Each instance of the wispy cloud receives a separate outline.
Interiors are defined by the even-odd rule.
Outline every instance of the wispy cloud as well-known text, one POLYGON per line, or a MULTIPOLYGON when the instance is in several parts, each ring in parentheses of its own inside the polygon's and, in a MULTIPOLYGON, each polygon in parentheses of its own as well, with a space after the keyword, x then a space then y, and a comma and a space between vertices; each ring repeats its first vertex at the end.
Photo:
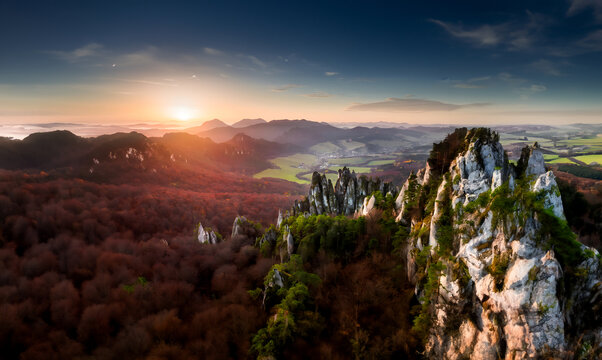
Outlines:
POLYGON ((457 38, 468 42, 477 47, 490 47, 503 46, 510 50, 521 50, 531 48, 539 37, 539 34, 550 22, 549 18, 540 14, 535 14, 527 11, 527 21, 519 22, 508 22, 497 24, 484 24, 471 27, 466 27, 461 24, 455 24, 435 19, 430 19, 431 22, 438 25, 451 35, 457 38))
MULTIPOLYGON (((491 77, 489 76, 481 76, 483 77, 479 77, 471 78, 463 82, 458 82, 453 85, 454 88, 467 89, 475 89, 486 88, 484 87, 486 86, 481 83, 491 79, 491 77)), ((457 81, 453 81, 451 82, 455 82, 457 81)))
POLYGON ((157 81, 141 79, 119 79, 122 81, 130 83, 136 83, 140 84, 156 86, 173 87, 177 87, 178 85, 174 80, 168 79, 164 79, 164 81, 157 81))
POLYGON ((485 88, 483 87, 485 86, 476 84, 468 83, 458 83, 453 86, 454 88, 469 89, 476 89, 485 88))
POLYGON ((503 73, 498 74, 497 78, 503 81, 512 85, 517 85, 526 82, 527 80, 517 77, 512 74, 505 72, 501 72, 503 73))
POLYGON ((261 68, 267 68, 267 64, 266 63, 255 56, 251 55, 241 55, 243 54, 239 55, 239 56, 248 60, 255 65, 261 68))
POLYGON ((562 74, 559 68, 559 65, 554 62, 550 61, 546 59, 541 59, 539 60, 534 62, 529 66, 532 68, 538 71, 547 75, 554 76, 561 76, 562 74))
POLYGON ((368 103, 354 103, 345 110, 352 111, 363 111, 386 112, 419 112, 442 111, 451 111, 471 107, 480 107, 490 105, 487 103, 455 104, 442 102, 434 100, 415 98, 387 98, 386 100, 378 102, 368 103))
POLYGON ((492 46, 497 45, 502 42, 503 39, 501 34, 506 25, 483 25, 469 30, 460 25, 456 25, 434 19, 430 19, 430 21, 440 26, 451 35, 458 38, 466 40, 480 46, 492 46))
POLYGON ((572 43, 554 46, 552 46, 547 49, 547 54, 558 57, 571 57, 584 54, 598 52, 602 52, 602 30, 594 30, 576 41, 572 43))
POLYGON ((101 55, 103 51, 103 45, 96 43, 90 43, 88 44, 70 51, 60 51, 54 50, 50 51, 46 51, 46 53, 50 54, 62 60, 74 63, 82 60, 101 55))
POLYGON ((576 44, 581 47, 588 50, 595 52, 602 51, 602 30, 597 30, 587 35, 576 44))
POLYGON ((591 8, 594 16, 597 22, 602 22, 602 0, 572 0, 571 5, 568 10, 567 13, 568 16, 573 16, 579 14, 587 9, 591 8))
POLYGON ((329 71, 325 72, 325 75, 328 76, 334 76, 340 74, 337 72, 332 72, 329 71))
POLYGON ((491 79, 491 76, 483 76, 481 77, 477 77, 469 79, 466 81, 471 83, 473 82, 477 82, 486 81, 491 79))
POLYGON ((302 85, 296 84, 287 84, 278 88, 275 88, 270 91, 275 92, 282 92, 287 91, 291 89, 298 88, 302 87, 302 85))
POLYGON ((303 95, 303 96, 313 98, 324 98, 331 97, 334 95, 324 92, 312 92, 314 93, 304 94, 303 95))
POLYGON ((545 85, 537 84, 532 84, 531 86, 527 87, 523 87, 519 89, 519 91, 521 99, 528 99, 531 95, 542 92, 547 91, 547 87, 545 85))
POLYGON ((533 92, 533 93, 546 91, 547 89, 548 88, 544 85, 540 85, 534 84, 525 90, 527 90, 533 92))
POLYGON ((45 53, 69 63, 74 63, 98 67, 108 67, 113 68, 134 67, 139 68, 151 66, 159 67, 167 65, 167 62, 161 58, 159 49, 153 46, 149 46, 129 52, 119 53, 106 48, 102 45, 97 43, 91 43, 70 51, 45 51, 45 53))
POLYGON ((204 47, 206 48, 203 48, 203 52, 206 54, 210 55, 215 56, 223 55, 223 52, 219 50, 212 48, 208 47, 204 47))
POLYGON ((134 66, 138 67, 152 65, 164 65, 165 61, 161 59, 160 53, 159 49, 153 46, 149 46, 147 47, 133 52, 117 55, 111 55, 111 58, 114 58, 116 63, 120 66, 134 66))

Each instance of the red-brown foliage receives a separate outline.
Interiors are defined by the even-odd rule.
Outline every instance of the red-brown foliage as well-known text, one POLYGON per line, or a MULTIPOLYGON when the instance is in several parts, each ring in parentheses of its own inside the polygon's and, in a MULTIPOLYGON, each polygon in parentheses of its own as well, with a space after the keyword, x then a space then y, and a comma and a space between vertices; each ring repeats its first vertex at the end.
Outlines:
POLYGON ((191 179, 181 178, 182 173, 158 174, 164 178, 144 182, 141 174, 126 174, 110 184, 57 175, 0 172, 0 353, 3 358, 42 359, 60 359, 90 356, 97 358, 211 358, 222 359, 247 357, 251 337, 266 320, 266 315, 258 303, 249 297, 247 290, 260 286, 273 261, 260 257, 257 250, 249 245, 256 240, 241 236, 216 245, 200 245, 196 239, 195 228, 199 222, 212 227, 228 238, 234 218, 239 214, 268 225, 276 219, 278 208, 288 208, 300 188, 287 182, 258 180, 232 174, 196 172, 191 179))

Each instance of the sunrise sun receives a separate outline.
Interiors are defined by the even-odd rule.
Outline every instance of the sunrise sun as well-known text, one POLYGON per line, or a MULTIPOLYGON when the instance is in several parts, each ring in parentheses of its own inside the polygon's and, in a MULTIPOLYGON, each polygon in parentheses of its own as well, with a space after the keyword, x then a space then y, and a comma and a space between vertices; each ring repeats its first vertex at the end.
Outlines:
POLYGON ((169 117, 179 121, 188 121, 194 119, 197 115, 198 111, 195 109, 189 107, 181 106, 176 106, 178 107, 173 107, 168 110, 168 113, 169 117))

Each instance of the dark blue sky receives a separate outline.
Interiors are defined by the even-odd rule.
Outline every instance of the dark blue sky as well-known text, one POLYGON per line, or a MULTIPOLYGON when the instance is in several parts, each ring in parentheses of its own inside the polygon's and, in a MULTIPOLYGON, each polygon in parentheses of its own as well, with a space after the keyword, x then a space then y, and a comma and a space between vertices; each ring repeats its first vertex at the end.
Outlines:
POLYGON ((381 120, 419 122, 546 122, 601 122, 602 75, 602 0, 493 2, 481 1, 440 1, 420 2, 398 1, 226 1, 204 2, 164 1, 5 1, 0 2, 0 122, 63 120, 102 122, 157 121, 172 117, 202 119, 218 117, 232 122, 242 117, 302 117, 326 121, 360 121, 381 120), (174 116, 174 107, 190 116, 174 116))

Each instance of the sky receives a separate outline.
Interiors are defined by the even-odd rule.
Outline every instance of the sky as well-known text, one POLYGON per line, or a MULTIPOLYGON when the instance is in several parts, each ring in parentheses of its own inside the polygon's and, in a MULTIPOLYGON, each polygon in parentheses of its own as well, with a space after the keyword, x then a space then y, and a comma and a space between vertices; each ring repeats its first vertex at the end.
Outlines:
POLYGON ((306 119, 331 122, 361 122, 386 121, 422 124, 535 124, 602 123, 602 0, 490 1, 208 1, 108 1, 4 0, 0 2, 0 125, 56 122, 88 124, 196 124, 216 117, 230 124, 244 118, 285 119, 306 119))

